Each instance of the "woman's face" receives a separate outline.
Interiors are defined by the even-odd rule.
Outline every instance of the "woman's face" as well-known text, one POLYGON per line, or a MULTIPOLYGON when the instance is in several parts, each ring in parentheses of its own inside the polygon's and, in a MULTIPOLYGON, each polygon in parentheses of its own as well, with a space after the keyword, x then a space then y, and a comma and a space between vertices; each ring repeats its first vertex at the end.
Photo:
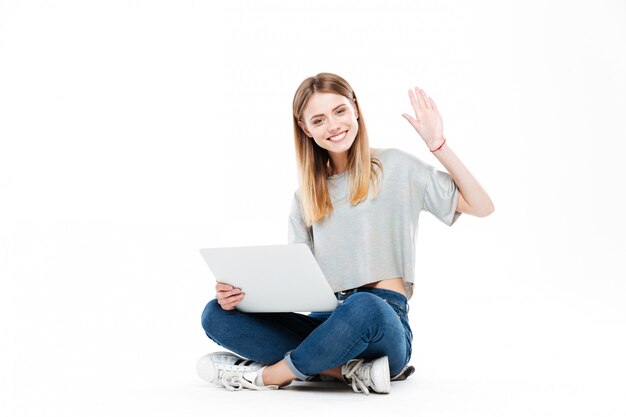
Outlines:
POLYGON ((358 130, 358 113, 350 101, 345 97, 341 95, 332 93, 321 93, 317 92, 312 95, 304 109, 302 117, 303 121, 298 123, 308 137, 312 137, 318 145, 332 153, 340 154, 346 152, 350 148, 356 137, 358 130))

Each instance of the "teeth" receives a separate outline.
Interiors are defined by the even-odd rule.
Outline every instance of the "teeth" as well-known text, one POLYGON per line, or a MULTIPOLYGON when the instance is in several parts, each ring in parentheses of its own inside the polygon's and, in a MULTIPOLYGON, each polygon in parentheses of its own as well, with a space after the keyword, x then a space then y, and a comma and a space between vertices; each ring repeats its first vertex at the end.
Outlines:
POLYGON ((344 132, 339 135, 331 137, 329 140, 334 141, 339 141, 343 139, 347 132, 344 132))

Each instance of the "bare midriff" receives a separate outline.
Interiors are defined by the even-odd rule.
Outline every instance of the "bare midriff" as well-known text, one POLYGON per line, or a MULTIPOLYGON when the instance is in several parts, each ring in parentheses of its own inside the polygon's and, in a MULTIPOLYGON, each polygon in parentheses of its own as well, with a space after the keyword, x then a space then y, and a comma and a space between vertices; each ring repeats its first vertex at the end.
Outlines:
POLYGON ((405 296, 406 294, 403 283, 402 277, 397 277, 395 278, 385 279, 363 285, 363 287, 368 287, 386 289, 398 292, 405 296))

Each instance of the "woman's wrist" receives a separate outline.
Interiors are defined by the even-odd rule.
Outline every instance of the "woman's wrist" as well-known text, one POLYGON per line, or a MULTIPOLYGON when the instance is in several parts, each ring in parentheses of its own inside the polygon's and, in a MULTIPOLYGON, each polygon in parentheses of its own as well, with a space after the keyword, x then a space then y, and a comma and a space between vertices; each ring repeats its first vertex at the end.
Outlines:
POLYGON ((439 150, 443 147, 446 142, 446 138, 442 136, 443 140, 443 142, 435 148, 434 149, 430 148, 431 153, 433 153, 439 150))

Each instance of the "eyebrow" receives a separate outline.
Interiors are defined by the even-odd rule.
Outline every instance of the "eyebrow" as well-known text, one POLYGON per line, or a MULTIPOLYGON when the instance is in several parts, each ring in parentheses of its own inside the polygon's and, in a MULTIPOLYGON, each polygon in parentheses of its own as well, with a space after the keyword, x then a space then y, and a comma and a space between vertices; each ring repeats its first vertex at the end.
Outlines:
MULTIPOLYGON (((335 107, 332 111, 334 111, 341 107, 347 105, 344 103, 341 104, 335 107)), ((323 116, 323 114, 317 114, 312 116, 308 119, 310 120, 314 118, 319 116, 323 116)))

